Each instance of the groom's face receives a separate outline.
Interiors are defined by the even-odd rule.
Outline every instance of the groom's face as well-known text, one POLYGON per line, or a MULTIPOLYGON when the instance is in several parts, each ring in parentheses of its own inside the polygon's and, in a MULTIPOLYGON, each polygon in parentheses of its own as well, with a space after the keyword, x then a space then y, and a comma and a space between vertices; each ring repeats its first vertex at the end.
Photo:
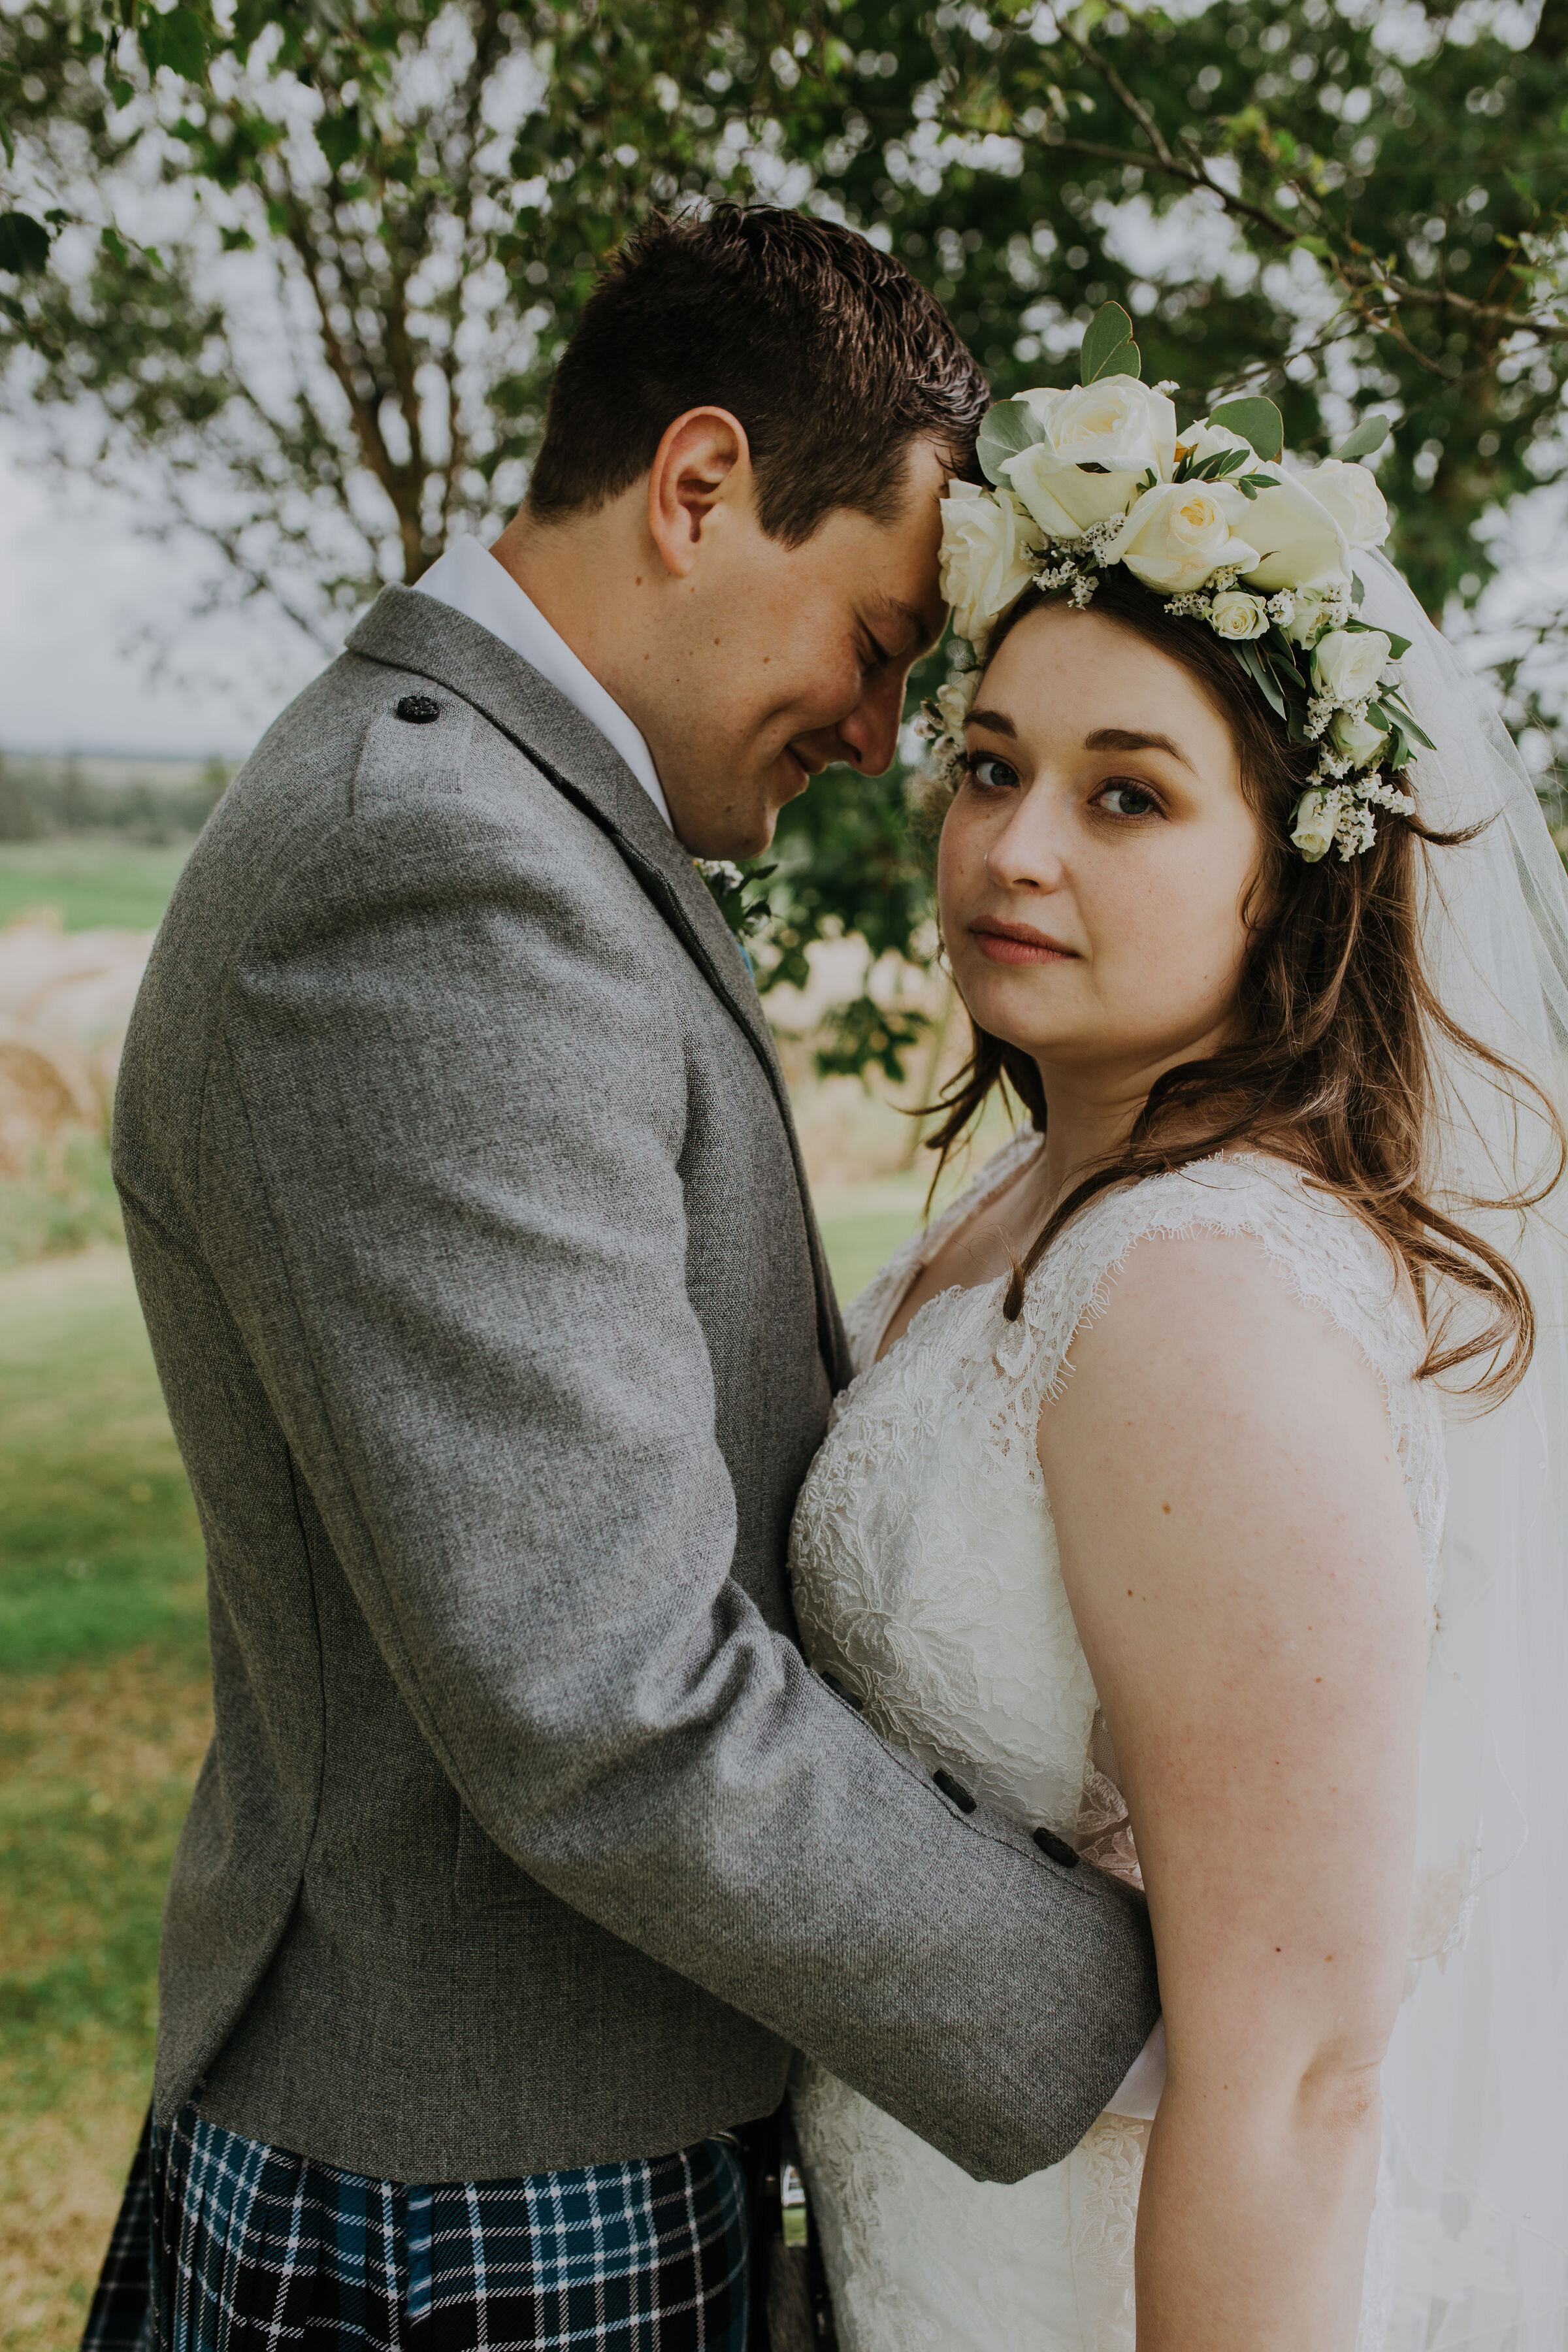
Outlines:
POLYGON ((847 509, 834 509, 805 544, 791 549, 761 530, 752 501, 735 501, 688 584, 650 740, 677 831, 695 856, 744 858, 767 849, 780 810, 825 768, 845 762, 867 776, 882 773, 894 760, 910 668, 940 638, 946 615, 938 583, 940 496, 949 469, 936 448, 918 443, 910 453, 900 511, 887 522, 847 509))

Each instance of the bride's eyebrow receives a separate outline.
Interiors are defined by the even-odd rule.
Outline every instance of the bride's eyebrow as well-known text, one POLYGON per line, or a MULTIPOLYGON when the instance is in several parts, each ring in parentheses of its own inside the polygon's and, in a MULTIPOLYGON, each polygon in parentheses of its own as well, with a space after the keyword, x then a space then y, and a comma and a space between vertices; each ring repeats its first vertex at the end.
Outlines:
POLYGON ((1172 739, 1163 734, 1113 728, 1095 730, 1084 738, 1084 749, 1090 751, 1136 751, 1149 749, 1163 751, 1195 774, 1193 763, 1172 739))
POLYGON ((974 709, 968 713, 967 725, 982 727, 990 731, 1016 740, 1018 732, 1014 722, 1002 711, 986 709, 974 709))

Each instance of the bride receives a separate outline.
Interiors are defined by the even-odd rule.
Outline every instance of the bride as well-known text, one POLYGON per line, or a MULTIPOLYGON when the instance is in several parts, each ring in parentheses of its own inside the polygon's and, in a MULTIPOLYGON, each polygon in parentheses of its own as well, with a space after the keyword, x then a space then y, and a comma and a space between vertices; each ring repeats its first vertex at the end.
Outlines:
POLYGON ((791 1560, 811 1661, 963 1811, 984 1800, 1025 1821, 1061 1866, 1110 1870, 1146 1890, 1160 1963, 1164 2020, 1117 2098, 1065 2163, 1012 2186, 978 2184, 843 2083, 807 2064, 794 2092, 801 2153, 846 2352, 1349 2352, 1568 2346, 1568 1928, 1563 1249, 1544 1202, 1563 1166, 1554 1097, 1568 1026, 1568 907, 1560 867, 1518 758, 1381 554, 1386 519, 1372 476, 1346 461, 1287 473, 1270 404, 1249 401, 1184 432, 1125 346, 1119 375, 994 409, 980 445, 990 488, 954 482, 946 499, 945 585, 977 659, 938 699, 947 803, 938 864, 942 938, 975 1035, 935 1142, 945 1161, 999 1089, 1023 1106, 1022 1127, 946 1215, 892 1261, 849 1313, 858 1370, 800 1498, 791 1560))

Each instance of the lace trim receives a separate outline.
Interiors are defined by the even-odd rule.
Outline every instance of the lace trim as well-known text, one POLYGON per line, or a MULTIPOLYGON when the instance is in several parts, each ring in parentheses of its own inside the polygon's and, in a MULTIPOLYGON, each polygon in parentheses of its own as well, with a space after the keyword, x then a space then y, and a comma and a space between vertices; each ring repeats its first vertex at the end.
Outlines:
POLYGON ((1413 1378, 1426 1342, 1386 1250, 1344 1203, 1310 1187, 1300 1173, 1284 1163, 1247 1153, 1210 1159, 1094 1201, 1067 1229, 1030 1276, 1019 1318, 999 1326, 990 1360, 967 1362, 961 1388, 972 1399, 998 1379, 1003 1390, 988 1415, 992 1455, 1039 1478, 1036 1444, 1040 1410, 1070 1376, 1069 1350, 1079 1328, 1108 1311, 1114 1284, 1131 1249, 1143 1239, 1246 1234, 1256 1239, 1302 1304, 1328 1317, 1355 1345, 1379 1382, 1420 1538, 1430 1598, 1434 1593, 1447 1489, 1436 1400, 1413 1378))
POLYGON ((1021 1129, 985 1161, 970 1183, 931 1223, 909 1238, 843 1312, 855 1372, 861 1373, 873 1364, 889 1320, 920 1267, 930 1261, 952 1234, 1010 1186, 1024 1164, 1039 1149, 1040 1138, 1034 1129, 1021 1129))

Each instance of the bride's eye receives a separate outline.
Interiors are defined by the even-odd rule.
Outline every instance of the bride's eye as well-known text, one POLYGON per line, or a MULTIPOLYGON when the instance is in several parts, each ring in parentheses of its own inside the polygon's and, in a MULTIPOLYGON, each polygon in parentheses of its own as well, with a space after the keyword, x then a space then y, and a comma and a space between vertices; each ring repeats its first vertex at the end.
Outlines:
POLYGON ((1112 815, 1126 818, 1139 818, 1160 814, 1160 804, 1152 793, 1142 784, 1131 780, 1114 780, 1103 785, 1095 796, 1098 803, 1112 815))
POLYGON ((970 781, 984 791, 1008 791, 1016 787, 1019 781, 1016 772, 1005 761, 992 755, 981 753, 969 756, 964 764, 964 772, 970 781))

